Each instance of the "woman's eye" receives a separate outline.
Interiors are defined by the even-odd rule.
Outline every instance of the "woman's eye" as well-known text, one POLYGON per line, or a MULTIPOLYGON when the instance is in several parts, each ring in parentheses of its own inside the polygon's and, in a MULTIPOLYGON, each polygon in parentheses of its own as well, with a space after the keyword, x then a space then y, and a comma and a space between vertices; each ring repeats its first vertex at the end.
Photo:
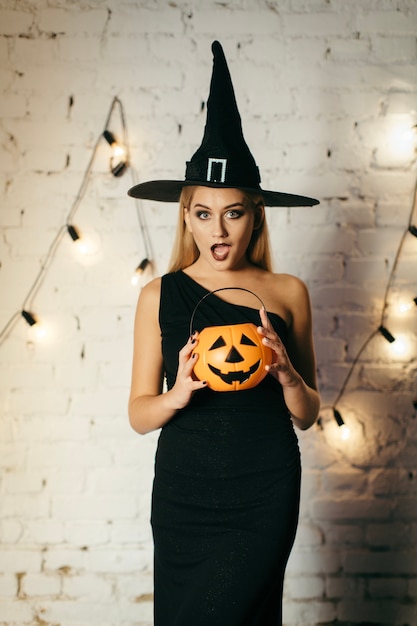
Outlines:
POLYGON ((235 210, 231 210, 226 213, 227 218, 236 219, 240 217, 241 217, 242 213, 243 212, 235 210))
POLYGON ((200 219, 205 220, 209 218, 210 216, 208 212, 204 211, 200 211, 197 213, 197 217, 200 219))

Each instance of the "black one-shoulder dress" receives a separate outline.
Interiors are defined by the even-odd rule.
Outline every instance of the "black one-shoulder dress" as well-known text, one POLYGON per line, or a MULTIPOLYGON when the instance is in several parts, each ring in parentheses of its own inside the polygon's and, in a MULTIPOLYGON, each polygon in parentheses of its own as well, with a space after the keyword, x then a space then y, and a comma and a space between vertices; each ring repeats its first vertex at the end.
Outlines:
MULTIPOLYGON (((298 443, 280 385, 272 376, 268 375, 256 388, 240 391, 216 392, 206 388, 195 393, 191 403, 161 429, 156 453, 151 518, 154 540, 155 626, 282 626, 282 589, 285 568, 294 540, 298 518, 301 468, 298 443)), ((178 365, 178 353, 188 340, 190 319, 197 302, 209 292, 182 271, 162 276, 160 317, 163 356, 168 389, 174 384, 178 365)), ((247 322, 260 323, 258 309, 232 305, 212 293, 199 307, 194 329, 199 330, 206 326, 247 322)), ((274 327, 285 344, 287 329, 285 323, 277 314, 268 313, 274 327)))

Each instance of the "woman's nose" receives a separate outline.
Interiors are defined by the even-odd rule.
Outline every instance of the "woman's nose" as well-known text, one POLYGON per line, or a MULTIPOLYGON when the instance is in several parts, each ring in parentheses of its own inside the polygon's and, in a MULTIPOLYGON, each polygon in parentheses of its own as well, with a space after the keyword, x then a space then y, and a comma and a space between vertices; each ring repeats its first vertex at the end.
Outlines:
POLYGON ((214 220, 213 221, 213 231, 212 233, 214 237, 223 237, 227 235, 227 231, 223 220, 220 216, 214 220))

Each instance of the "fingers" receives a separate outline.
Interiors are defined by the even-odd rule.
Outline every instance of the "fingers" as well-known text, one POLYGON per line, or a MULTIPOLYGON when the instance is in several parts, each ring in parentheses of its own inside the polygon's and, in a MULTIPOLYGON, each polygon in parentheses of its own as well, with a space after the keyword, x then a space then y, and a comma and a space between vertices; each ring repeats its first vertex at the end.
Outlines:
POLYGON ((184 362, 188 360, 197 343, 197 333, 193 333, 189 338, 187 342, 179 352, 179 360, 184 362))
POLYGON ((261 315, 262 326, 257 327, 257 332, 263 336, 262 343, 268 346, 276 352, 281 350, 285 350, 282 342, 280 338, 274 330, 267 316, 265 311, 263 316, 261 315))
POLYGON ((280 338, 274 330, 269 320, 266 312, 264 308, 261 308, 260 314, 262 325, 257 328, 258 333, 263 336, 262 343, 270 348, 274 354, 273 361, 271 364, 266 366, 267 371, 277 376, 278 372, 287 370, 290 364, 286 350, 280 338))
POLYGON ((200 381, 193 376, 193 369, 199 355, 193 352, 198 342, 198 332, 194 332, 189 338, 186 344, 179 352, 179 364, 177 378, 179 377, 187 383, 192 383, 191 386, 193 391, 201 388, 207 385, 206 381, 200 381))
POLYGON ((269 330, 273 330, 270 322, 265 308, 263 306, 260 310, 260 316, 263 329, 264 328, 269 330))

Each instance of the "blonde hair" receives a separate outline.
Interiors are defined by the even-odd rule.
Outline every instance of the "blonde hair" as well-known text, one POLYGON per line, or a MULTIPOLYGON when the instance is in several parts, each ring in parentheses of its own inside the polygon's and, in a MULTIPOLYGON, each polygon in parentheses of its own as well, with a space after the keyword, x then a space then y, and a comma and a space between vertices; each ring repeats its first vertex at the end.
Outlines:
MULTIPOLYGON (((181 270, 189 266, 195 262, 199 256, 199 252, 192 235, 187 229, 184 218, 184 209, 189 208, 195 191, 198 186, 184 186, 179 201, 179 212, 176 233, 168 271, 170 273, 181 270)), ((248 259, 252 264, 268 271, 272 271, 272 264, 268 228, 266 221, 264 217, 258 227, 253 230, 252 235, 247 252, 248 259)), ((242 191, 251 208, 255 211, 257 207, 264 206, 264 201, 261 193, 242 191)))

